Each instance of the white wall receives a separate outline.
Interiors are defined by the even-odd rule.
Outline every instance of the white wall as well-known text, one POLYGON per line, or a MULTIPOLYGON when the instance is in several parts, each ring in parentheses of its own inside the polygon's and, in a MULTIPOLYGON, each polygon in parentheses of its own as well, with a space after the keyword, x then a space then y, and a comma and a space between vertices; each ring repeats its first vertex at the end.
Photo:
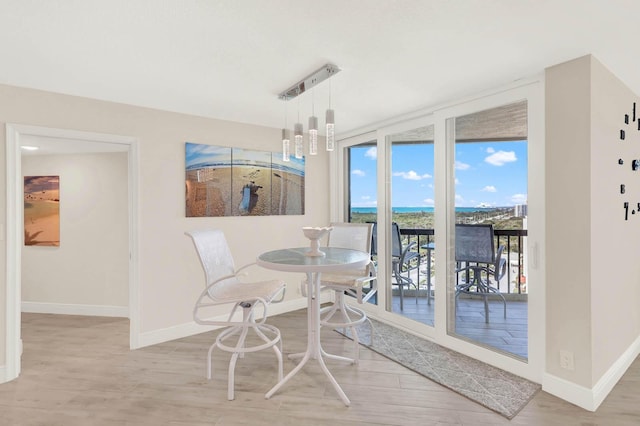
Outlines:
POLYGON ((631 171, 631 160, 640 158, 640 133, 637 122, 631 122, 633 101, 637 103, 638 118, 640 118, 640 99, 591 55, 546 69, 546 201, 547 209, 546 278, 547 340, 546 371, 554 387, 545 389, 588 409, 596 409, 640 351, 640 263, 637 259, 640 248, 640 171, 631 171), (561 368, 560 350, 569 351, 575 358, 575 369, 561 368), (629 218, 625 220, 623 204, 629 202, 629 218), (627 139, 620 140, 620 129, 626 130, 627 139), (624 123, 625 113, 630 115, 630 125, 624 123), (620 194, 620 186, 626 184, 626 194, 620 194))
POLYGON ((546 282, 547 338, 546 371, 582 386, 590 387, 591 345, 591 272, 590 268, 591 240, 590 164, 591 160, 590 138, 590 82, 589 57, 546 69, 545 84, 546 157, 545 164, 547 177, 546 182, 546 282), (559 368, 559 350, 565 350, 574 354, 576 368, 572 371, 559 368))
POLYGON ((22 172, 23 176, 60 175, 60 229, 61 241, 59 247, 24 246, 22 250, 22 289, 23 311, 127 316, 129 296, 128 289, 128 161, 126 152, 120 153, 22 156, 22 172))
POLYGON ((592 371, 592 385, 596 385, 611 366, 640 336, 640 263, 638 259, 640 247, 640 170, 633 171, 631 165, 633 159, 640 159, 640 98, 596 59, 591 60, 591 96, 592 100, 591 121, 592 154, 591 169, 592 252, 591 261, 592 279, 591 283, 592 341, 593 360, 592 371), (629 202, 628 220, 624 220, 624 201, 629 202), (632 109, 636 102, 636 122, 632 121, 632 109), (619 139, 621 129, 626 131, 625 141, 619 139), (620 184, 626 184, 625 194, 620 194, 620 184), (624 114, 629 114, 629 125, 624 123, 624 114), (624 165, 618 165, 618 159, 623 159, 624 165))

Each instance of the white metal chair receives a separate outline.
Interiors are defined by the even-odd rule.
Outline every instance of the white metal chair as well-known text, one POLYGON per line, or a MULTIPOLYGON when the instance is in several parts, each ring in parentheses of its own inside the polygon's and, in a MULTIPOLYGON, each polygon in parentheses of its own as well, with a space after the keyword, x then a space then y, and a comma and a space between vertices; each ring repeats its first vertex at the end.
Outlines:
MULTIPOLYGON (((370 261, 363 269, 334 273, 324 273, 321 277, 321 288, 334 290, 336 300, 329 306, 321 309, 320 313, 321 317, 320 321, 321 325, 336 328, 349 328, 354 342, 354 363, 358 363, 359 357, 359 339, 356 327, 368 320, 367 316, 364 310, 346 303, 345 296, 353 296, 357 302, 361 304, 367 302, 377 291, 376 270, 374 262, 370 261)), ((332 229, 329 234, 328 246, 353 249, 371 253, 372 229, 374 224, 368 223, 331 223, 332 229)), ((373 340, 373 328, 371 328, 371 337, 373 340)))
POLYGON ((275 327, 266 323, 268 305, 280 294, 284 295, 285 283, 279 280, 245 283, 240 280, 241 271, 256 263, 251 263, 236 270, 231 253, 222 230, 198 230, 184 233, 192 239, 204 270, 206 287, 198 298, 193 311, 193 318, 197 324, 228 327, 220 332, 208 351, 207 378, 211 380, 212 370, 212 353, 215 347, 232 354, 228 371, 228 400, 234 400, 234 372, 237 359, 247 353, 273 348, 278 360, 278 380, 282 380, 283 374, 282 347, 280 331, 275 327), (225 304, 233 305, 231 311, 226 321, 209 319, 212 315, 206 316, 207 308, 225 304), (255 332, 261 342, 248 346, 246 339, 249 331, 255 332), (256 309, 262 306, 262 318, 256 321, 256 309), (238 308, 242 308, 242 320, 237 317, 238 308))

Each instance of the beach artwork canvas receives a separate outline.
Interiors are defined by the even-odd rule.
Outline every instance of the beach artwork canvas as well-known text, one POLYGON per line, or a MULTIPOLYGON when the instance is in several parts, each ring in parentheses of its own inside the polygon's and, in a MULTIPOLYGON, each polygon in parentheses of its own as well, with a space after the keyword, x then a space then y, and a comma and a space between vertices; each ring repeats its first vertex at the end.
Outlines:
POLYGON ((60 241, 59 186, 59 176, 24 176, 24 244, 28 246, 60 246, 60 241))
POLYGON ((185 146, 186 200, 186 217, 285 215, 304 215, 304 159, 283 163, 281 153, 207 145, 187 142, 185 146))

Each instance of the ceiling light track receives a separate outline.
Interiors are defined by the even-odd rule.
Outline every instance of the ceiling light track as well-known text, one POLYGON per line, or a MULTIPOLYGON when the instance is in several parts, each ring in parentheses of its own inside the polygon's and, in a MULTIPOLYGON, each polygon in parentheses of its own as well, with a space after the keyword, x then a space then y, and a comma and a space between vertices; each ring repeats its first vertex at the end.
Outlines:
POLYGON ((323 66, 278 95, 279 99, 286 101, 290 100, 298 96, 332 76, 342 70, 335 65, 328 63, 323 66))

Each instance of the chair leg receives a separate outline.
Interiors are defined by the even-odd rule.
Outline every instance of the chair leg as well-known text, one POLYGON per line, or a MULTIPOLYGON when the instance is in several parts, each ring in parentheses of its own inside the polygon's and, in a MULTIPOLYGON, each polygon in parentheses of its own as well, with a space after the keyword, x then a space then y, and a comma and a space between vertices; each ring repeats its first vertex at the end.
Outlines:
MULTIPOLYGON (((243 357, 245 353, 241 352, 234 352, 231 357, 228 370, 228 400, 234 400, 234 376, 235 368, 238 357, 243 357)), ((243 328, 236 347, 239 349, 243 348, 246 337, 248 330, 247 326, 243 328)))
MULTIPOLYGON (((333 305, 337 307, 336 311, 340 311, 342 318, 343 324, 348 324, 352 322, 352 321, 348 314, 349 309, 346 304, 344 299, 344 295, 342 291, 336 291, 335 293, 336 299, 333 305)), ((356 326, 350 326, 351 333, 354 346, 354 364, 357 364, 359 359, 359 342, 357 330, 356 326)))
MULTIPOLYGON (((321 324, 324 326, 330 326, 345 331, 346 327, 350 330, 354 347, 354 358, 349 360, 354 364, 359 363, 360 346, 360 342, 358 334, 357 326, 367 320, 369 320, 364 312, 358 309, 353 308, 346 303, 343 290, 335 290, 335 301, 330 307, 326 308, 322 312, 321 324), (339 319, 331 321, 339 311, 339 319), (351 314, 355 316, 353 320, 351 314)), ((346 358, 338 357, 337 359, 347 360, 346 358)))
POLYGON ((216 341, 209 347, 207 358, 207 378, 211 380, 212 374, 212 357, 214 349, 218 348, 223 351, 231 353, 231 357, 228 367, 228 400, 234 400, 235 376, 235 368, 238 358, 243 358, 245 353, 258 351, 272 347, 277 357, 278 365, 278 381, 282 380, 283 376, 283 366, 282 345, 281 332, 275 327, 264 323, 256 324, 254 316, 255 304, 247 303, 246 306, 238 305, 243 307, 243 319, 242 324, 233 325, 221 331, 216 338, 216 341), (264 343, 260 345, 258 344, 247 347, 246 343, 246 339, 250 330, 253 330, 256 334, 264 343), (232 339, 230 345, 226 344, 227 340, 236 336, 238 340, 232 339), (268 337, 273 334, 273 338, 268 337))
MULTIPOLYGON (((278 381, 282 380, 283 376, 283 369, 282 346, 282 339, 280 338, 277 344, 272 346, 277 358, 278 362, 278 381)), ((255 332, 265 343, 269 343, 271 341, 260 329, 258 325, 254 325, 253 328, 255 332)))
POLYGON ((233 353, 229 364, 228 373, 228 400, 230 401, 234 399, 234 374, 236 362, 239 354, 237 353, 233 353))
POLYGON ((208 351, 207 364, 207 376, 206 376, 208 380, 211 380, 212 376, 212 354, 213 350, 217 345, 217 341, 216 340, 210 347, 208 351))

